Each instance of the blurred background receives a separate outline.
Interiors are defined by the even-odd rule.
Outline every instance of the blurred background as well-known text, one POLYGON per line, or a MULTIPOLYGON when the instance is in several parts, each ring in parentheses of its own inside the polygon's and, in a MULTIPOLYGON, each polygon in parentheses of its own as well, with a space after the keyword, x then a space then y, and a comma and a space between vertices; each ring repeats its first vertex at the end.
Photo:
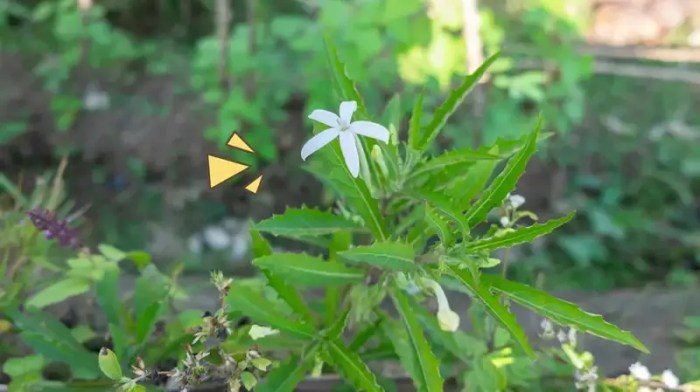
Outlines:
POLYGON ((311 133, 306 116, 313 108, 336 108, 323 50, 322 31, 331 32, 350 71, 377 116, 394 93, 402 90, 401 109, 408 112, 419 89, 426 89, 428 106, 437 106, 452 84, 496 50, 505 55, 460 110, 438 143, 441 149, 489 144, 499 138, 517 138, 530 129, 539 112, 543 112, 550 136, 518 187, 529 208, 544 218, 577 209, 577 219, 519 258, 522 279, 555 273, 553 284, 599 290, 662 281, 680 285, 695 280, 700 266, 700 205, 698 198, 700 163, 700 2, 689 0, 515 0, 511 1, 435 0, 216 1, 212 0, 71 0, 3 1, 0 10, 0 163, 4 196, 32 191, 38 178, 56 172, 62 158, 68 158, 63 175, 73 211, 81 210, 83 236, 126 249, 145 248, 163 263, 186 259, 188 271, 236 267, 231 256, 245 266, 247 218, 260 219, 294 205, 323 203, 320 185, 303 171, 298 149, 311 133), (254 165, 232 184, 209 190, 206 154, 230 157, 254 165), (236 129, 258 154, 235 154, 224 144, 236 129), (242 189, 259 173, 265 180, 257 196, 242 189))
POLYGON ((401 91, 398 107, 408 114, 420 89, 426 91, 426 104, 433 109, 460 78, 480 65, 485 56, 501 50, 502 57, 449 123, 435 148, 447 149, 488 144, 500 138, 516 139, 532 128, 540 112, 550 134, 515 191, 526 198, 525 207, 545 219, 576 209, 576 219, 531 248, 513 249, 513 277, 551 289, 602 292, 623 288, 694 288, 700 273, 700 0, 13 0, 0 0, 0 206, 31 206, 32 195, 47 191, 57 175, 66 182, 58 209, 78 226, 89 244, 107 243, 121 249, 145 249, 163 269, 180 268, 187 274, 207 273, 214 268, 243 273, 249 270, 247 222, 282 212, 286 206, 321 205, 328 199, 320 185, 304 170, 298 151, 312 131, 306 116, 314 107, 336 110, 338 101, 332 90, 323 44, 323 31, 330 33, 373 114, 378 115, 395 92, 401 91), (230 184, 208 189, 207 153, 233 159, 253 165, 230 184), (235 130, 257 151, 255 155, 233 151, 224 144, 235 130), (258 195, 249 194, 243 187, 260 174, 265 175, 258 195))

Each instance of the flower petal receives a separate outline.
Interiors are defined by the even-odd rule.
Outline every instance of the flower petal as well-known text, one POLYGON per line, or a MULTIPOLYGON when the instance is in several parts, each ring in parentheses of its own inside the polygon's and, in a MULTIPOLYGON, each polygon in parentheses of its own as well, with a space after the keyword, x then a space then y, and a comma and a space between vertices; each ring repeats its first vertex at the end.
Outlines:
POLYGON ((357 105, 356 101, 345 101, 340 104, 339 112, 340 118, 349 124, 352 118, 352 116, 357 109, 357 105))
POLYGON ((340 133, 339 139, 342 153, 348 168, 353 177, 358 177, 359 173, 359 157, 354 134, 348 131, 340 133))
POLYGON ((339 118, 336 114, 327 110, 317 109, 307 116, 310 119, 322 123, 330 127, 337 127, 339 118))
POLYGON ((307 157, 321 148, 330 142, 338 136, 339 132, 338 128, 330 128, 321 132, 314 136, 306 142, 302 148, 301 153, 302 160, 306 160, 307 157))
POLYGON ((389 133, 388 129, 383 126, 379 124, 367 121, 357 121, 350 124, 350 130, 355 134, 364 136, 376 139, 387 143, 389 139, 389 133))

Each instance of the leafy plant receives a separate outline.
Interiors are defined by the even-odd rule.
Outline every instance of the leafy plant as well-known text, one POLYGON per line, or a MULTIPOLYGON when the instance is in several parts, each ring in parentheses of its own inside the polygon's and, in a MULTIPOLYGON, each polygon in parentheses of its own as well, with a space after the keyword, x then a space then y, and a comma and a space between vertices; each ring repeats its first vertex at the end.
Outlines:
MULTIPOLYGON (((257 390, 292 390, 305 374, 339 373, 355 390, 382 391, 384 383, 367 363, 380 359, 398 359, 419 391, 442 391, 447 378, 467 372, 462 382, 480 384, 473 376, 490 369, 497 380, 511 355, 533 359, 536 354, 509 308, 512 301, 542 314, 557 323, 647 352, 646 347, 630 334, 571 304, 527 285, 502 278, 487 270, 494 265, 493 250, 536 239, 568 221, 572 215, 545 223, 524 227, 488 225, 491 210, 503 208, 536 147, 542 123, 516 145, 502 142, 475 151, 458 149, 431 158, 425 151, 469 89, 498 55, 494 55, 443 103, 426 126, 419 119, 412 122, 408 143, 398 142, 399 117, 388 125, 393 135, 386 144, 370 139, 356 139, 361 164, 358 177, 353 174, 347 145, 331 143, 314 154, 309 169, 337 194, 337 212, 303 207, 263 220, 253 227, 254 264, 265 276, 252 282, 236 281, 224 283, 222 312, 215 315, 223 326, 237 315, 245 315, 254 323, 246 330, 256 346, 279 357, 257 390), (484 335, 490 341, 494 335, 501 340, 496 346, 507 351, 497 354, 459 330, 460 315, 451 310, 443 286, 467 293, 493 325, 484 335), (319 248, 317 253, 274 253, 261 232, 303 241, 319 248), (476 176, 489 178, 494 167, 477 164, 505 159, 505 165, 490 181, 480 182, 468 197, 459 192, 476 176), (437 317, 422 302, 432 294, 437 300, 437 317), (325 293, 320 302, 305 294, 307 289, 323 289, 325 293), (503 346, 503 335, 512 337, 517 354, 503 346), (393 314, 381 305, 386 298, 394 305, 393 314), (454 359, 446 370, 447 358, 454 359)), ((328 54, 337 92, 348 104, 341 111, 354 107, 361 122, 371 118, 353 81, 349 79, 333 45, 327 41, 328 54)), ((250 350, 252 342, 239 335, 226 340, 250 350)), ((413 119, 422 118, 421 104, 414 107, 413 119)), ((206 346, 193 356, 205 358, 210 350, 206 346)))

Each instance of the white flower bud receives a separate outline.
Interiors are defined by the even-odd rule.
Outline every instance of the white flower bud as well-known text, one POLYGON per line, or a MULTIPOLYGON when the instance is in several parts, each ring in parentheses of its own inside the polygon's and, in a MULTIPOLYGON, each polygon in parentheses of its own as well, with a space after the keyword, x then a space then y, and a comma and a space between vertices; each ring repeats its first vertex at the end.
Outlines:
POLYGON ((507 226, 510 222, 509 218, 507 216, 503 216, 500 218, 500 222, 503 227, 507 227, 507 226))
POLYGON ((437 317, 441 329, 445 331, 453 332, 457 330, 459 326, 460 320, 459 316, 455 312, 451 310, 446 296, 441 286, 433 280, 425 278, 421 281, 434 292, 438 305, 437 317))
POLYGON ((513 194, 508 197, 510 205, 515 209, 519 208, 521 206, 525 203, 525 199, 522 195, 513 194))
POLYGON ((647 367, 640 363, 641 362, 636 362, 629 367, 630 374, 637 379, 645 381, 649 380, 651 377, 651 375, 647 367))
POLYGON ((662 376, 662 381, 667 387, 672 388, 678 388, 679 384, 679 380, 677 377, 671 370, 668 369, 663 371, 662 376))

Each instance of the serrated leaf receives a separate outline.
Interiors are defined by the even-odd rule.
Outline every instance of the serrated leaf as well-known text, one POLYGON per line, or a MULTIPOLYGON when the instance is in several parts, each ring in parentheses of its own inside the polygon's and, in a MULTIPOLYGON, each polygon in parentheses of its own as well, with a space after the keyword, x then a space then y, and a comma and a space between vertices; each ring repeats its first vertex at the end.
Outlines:
POLYGON ((340 338, 346 327, 350 312, 351 308, 348 307, 333 323, 326 331, 325 336, 330 339, 335 339, 340 338))
POLYGON ((308 339, 313 338, 315 333, 313 328, 307 324, 290 318, 283 308, 278 304, 267 299, 259 293, 254 291, 250 287, 240 283, 234 282, 231 286, 229 294, 225 300, 231 311, 238 311, 247 316, 257 323, 286 332, 294 336, 308 339))
POLYGON ((407 334, 402 325, 397 321, 388 316, 387 315, 381 325, 383 334, 386 339, 391 342, 393 349, 397 356, 401 365, 414 382, 414 386, 420 391, 420 388, 417 380, 421 380, 420 369, 415 368, 418 363, 415 357, 407 334))
POLYGON ((498 160, 502 158, 497 155, 490 154, 481 150, 463 149, 451 151, 444 153, 421 164, 411 173, 411 177, 414 178, 425 175, 431 176, 438 174, 455 167, 459 170, 466 170, 477 161, 488 160, 498 160))
POLYGON ((440 238, 442 243, 446 246, 452 245, 454 239, 451 231, 449 227, 443 219, 427 202, 424 207, 425 215, 425 219, 429 226, 437 233, 440 238))
POLYGON ((310 310, 304 301, 303 297, 296 288, 288 284, 281 278, 277 276, 272 272, 267 270, 262 271, 265 276, 270 287, 276 292, 280 299, 286 302, 290 307, 292 309, 308 323, 313 325, 313 316, 310 310))
POLYGON ((26 307, 41 308, 53 304, 61 302, 71 297, 85 293, 90 289, 91 283, 88 279, 80 277, 68 277, 53 284, 45 288, 34 295, 26 302, 26 307))
POLYGON ((412 194, 413 197, 425 202, 439 210, 440 212, 448 217, 455 222, 463 235, 469 234, 469 228, 466 220, 459 207, 448 197, 440 193, 438 193, 421 190, 412 194))
POLYGON ((421 122, 422 118, 423 105, 424 95, 424 91, 421 91, 418 96, 414 104, 411 117, 409 124, 408 137, 408 145, 412 148, 417 150, 420 139, 421 122))
POLYGON ((324 341, 324 345, 326 356, 326 361, 331 364, 342 377, 357 389, 368 392, 385 391, 378 383, 375 375, 362 360, 356 352, 350 350, 338 339, 324 341))
POLYGON ((345 230, 357 231, 364 230, 359 224, 343 217, 329 212, 321 211, 309 208, 288 208, 283 215, 275 215, 268 219, 262 221, 255 224, 255 229, 261 232, 266 232, 276 236, 315 236, 326 235, 345 230))
POLYGON ((547 293, 523 284, 507 280, 499 276, 491 275, 483 275, 482 281, 487 282, 491 288, 507 296, 516 302, 562 325, 571 326, 580 331, 585 332, 610 340, 631 346, 645 353, 649 353, 647 347, 634 337, 630 332, 622 330, 604 320, 602 316, 589 313, 584 311, 574 304, 555 297, 547 293))
POLYGON ((494 161, 482 161, 476 162, 466 170, 464 174, 454 179, 448 188, 444 192, 450 195, 456 200, 456 204, 459 205, 462 211, 466 210, 473 200, 486 185, 497 165, 500 161, 492 160, 494 161))
POLYGON ((253 264, 259 268, 270 271, 279 276, 284 276, 285 281, 291 284, 308 287, 318 287, 339 286, 351 283, 362 282, 366 272, 360 269, 351 268, 339 263, 331 263, 319 258, 304 254, 294 253, 279 253, 254 259, 253 264))
POLYGON ((554 219, 542 224, 535 224, 531 226, 517 229, 505 233, 499 236, 493 236, 476 240, 466 245, 467 250, 472 252, 485 251, 490 251, 505 247, 509 247, 523 243, 529 242, 538 237, 551 233, 553 230, 569 221, 575 216, 575 212, 572 212, 567 215, 558 219, 554 219))
POLYGON ((257 230, 251 229, 250 231, 253 255, 254 258, 265 256, 269 255, 273 253, 272 248, 268 241, 264 238, 262 236, 257 230))
POLYGON ((389 235, 386 223, 379 209, 378 201, 373 199, 367 186, 364 181, 359 178, 353 178, 350 174, 346 167, 338 145, 331 143, 330 148, 331 151, 320 151, 316 153, 325 156, 327 159, 314 161, 306 168, 320 178, 325 184, 343 198, 346 202, 362 219, 365 225, 377 240, 385 240, 389 238, 389 235))
POLYGON ((497 58, 500 54, 496 53, 484 61, 482 65, 471 74, 467 76, 461 84, 449 94, 447 98, 440 107, 436 109, 435 113, 431 121, 425 129, 420 141, 417 146, 417 150, 424 150, 433 142, 446 123, 449 118, 456 110, 473 87, 497 58))
POLYGON ((433 344, 439 345, 456 357, 466 363, 467 363, 475 356, 486 354, 487 350, 486 344, 480 340, 465 333, 460 331, 451 332, 442 330, 439 325, 436 315, 429 313, 426 309, 421 306, 416 305, 412 302, 414 312, 425 329, 428 334, 432 337, 431 342, 433 344))
POLYGON ((537 138, 541 128, 541 116, 536 126, 523 147, 514 157, 509 160, 504 169, 493 181, 483 193, 476 203, 473 204, 466 213, 466 217, 470 227, 473 227, 485 220, 489 212, 495 207, 497 207, 514 188, 519 178, 525 170, 528 161, 536 150, 537 138))
POLYGON ((305 378, 307 372, 312 368, 319 345, 313 344, 306 352, 305 359, 292 358, 282 365, 272 369, 268 372, 265 378, 256 388, 255 392, 293 392, 298 384, 305 378))
POLYGON ((108 349, 103 347, 100 351, 98 357, 98 362, 100 370, 109 378, 116 381, 120 380, 123 376, 119 361, 115 353, 108 349))
POLYGON ((416 270, 415 257, 415 252, 412 246, 403 243, 393 242, 386 242, 365 246, 358 246, 339 253, 342 258, 350 262, 366 264, 375 267, 383 269, 410 272, 416 270))
POLYGON ((438 358, 434 355, 428 342, 424 335, 411 306, 409 301, 399 289, 393 291, 391 295, 407 336, 410 348, 413 365, 410 369, 414 371, 413 377, 414 383, 419 392, 438 392, 443 390, 443 380, 440 374, 439 363, 438 358))
POLYGON ((332 71, 335 86, 338 92, 345 101, 355 101, 357 104, 357 113, 361 116, 366 116, 366 112, 364 102, 354 82, 347 76, 347 69, 338 56, 337 50, 327 35, 324 35, 325 44, 327 57, 332 71))
POLYGON ((528 356, 534 357, 534 353, 522 328, 513 315, 504 305, 499 302, 498 298, 491 293, 488 286, 480 282, 478 284, 472 276, 470 271, 464 270, 460 270, 456 265, 447 265, 451 272, 469 291, 478 300, 483 303, 488 312, 505 328, 506 328, 514 339, 528 356))

